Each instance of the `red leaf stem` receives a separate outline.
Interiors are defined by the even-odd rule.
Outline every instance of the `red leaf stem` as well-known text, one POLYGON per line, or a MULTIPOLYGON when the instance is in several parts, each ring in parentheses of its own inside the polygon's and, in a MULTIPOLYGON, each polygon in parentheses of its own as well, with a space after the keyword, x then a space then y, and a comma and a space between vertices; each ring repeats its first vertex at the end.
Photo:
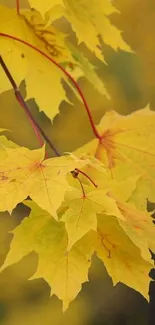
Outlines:
POLYGON ((84 172, 77 168, 75 168, 75 172, 76 170, 79 174, 80 173, 88 179, 94 186, 95 187, 97 188, 98 187, 90 177, 84 172))

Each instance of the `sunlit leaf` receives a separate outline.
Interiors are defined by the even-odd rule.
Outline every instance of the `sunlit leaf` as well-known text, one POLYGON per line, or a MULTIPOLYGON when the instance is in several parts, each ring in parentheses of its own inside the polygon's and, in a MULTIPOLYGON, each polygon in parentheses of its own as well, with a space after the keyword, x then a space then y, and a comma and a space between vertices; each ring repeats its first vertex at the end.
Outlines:
MULTIPOLYGON (((20 147, 16 149, 7 149, 5 159, 2 159, 0 163, 0 210, 3 211, 7 210, 12 211, 18 203, 23 201, 28 195, 41 207, 47 210, 53 217, 57 218, 56 212, 64 198, 65 192, 71 188, 67 181, 66 175, 78 165, 76 160, 73 160, 70 156, 54 158, 44 160, 45 148, 31 151, 23 147, 20 147)), ((85 162, 81 160, 81 165, 85 164, 85 162)))

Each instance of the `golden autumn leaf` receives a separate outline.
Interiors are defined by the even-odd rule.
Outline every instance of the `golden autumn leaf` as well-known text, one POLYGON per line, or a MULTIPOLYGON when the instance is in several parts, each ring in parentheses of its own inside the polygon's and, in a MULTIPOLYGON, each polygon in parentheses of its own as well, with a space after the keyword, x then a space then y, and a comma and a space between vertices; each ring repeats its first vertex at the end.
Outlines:
POLYGON ((139 292, 148 300, 148 295, 149 285, 150 279, 148 274, 152 266, 152 264, 142 258, 140 250, 138 249, 124 232, 115 218, 111 216, 107 216, 102 214, 98 216, 98 232, 96 233, 94 232, 95 249, 99 258, 103 261, 107 270, 113 281, 114 285, 121 282, 132 288, 133 288, 139 292))
POLYGON ((49 212, 53 217, 57 218, 57 214, 56 212, 64 198, 65 192, 71 188, 66 178, 67 174, 79 165, 82 166, 89 161, 85 161, 75 160, 69 156, 48 159, 44 160, 45 153, 45 149, 44 147, 40 149, 31 151, 28 148, 20 147, 16 149, 6 149, 6 157, 0 161, 0 207, 1 211, 6 211, 4 210, 12 211, 18 203, 23 201, 28 195, 41 207, 49 212))
MULTIPOLYGON (((24 78, 25 78, 27 94, 27 98, 34 98, 39 106, 40 110, 42 110, 52 119, 58 112, 59 105, 63 99, 66 99, 66 95, 61 82, 61 78, 67 79, 62 71, 54 64, 48 60, 46 56, 59 62, 71 61, 71 55, 69 51, 66 47, 63 35, 52 27, 45 29, 43 21, 37 12, 31 12, 24 15, 18 16, 15 10, 0 5, 0 40, 1 54, 9 70, 18 86, 24 78), (54 88, 53 85, 53 79, 54 81, 54 88)), ((2 68, 0 68, 0 75, 1 81, 0 88, 0 92, 10 89, 12 87, 5 74, 2 68)))
MULTIPOLYGON (((101 136, 101 140, 95 139, 93 140, 81 148, 77 149, 78 154, 85 152, 95 156, 98 159, 102 161, 107 168, 107 173, 106 184, 113 182, 113 180, 119 182, 132 176, 136 181, 136 187, 131 196, 130 200, 135 203, 137 207, 143 210, 146 210, 146 200, 155 201, 155 148, 154 144, 155 140, 155 130, 154 126, 155 122, 155 113, 148 108, 146 108, 126 116, 122 116, 113 111, 106 114, 102 119, 98 129, 101 136)), ((104 185, 105 180, 100 179, 100 186, 104 185)))
MULTIPOLYGON (((111 141, 107 142, 107 147, 102 147, 101 144, 98 152, 98 141, 94 140, 82 148, 77 150, 78 154, 84 150, 95 155, 100 152, 100 158, 104 163, 104 167, 107 163, 107 173, 101 173, 98 169, 95 170, 91 167, 86 167, 85 171, 90 177, 94 179, 100 190, 105 192, 108 197, 116 201, 115 203, 124 220, 118 219, 120 225, 126 234, 141 251, 142 257, 146 260, 150 261, 150 255, 149 248, 155 253, 155 228, 150 214, 146 210, 146 199, 149 192, 153 196, 152 187, 154 183, 153 175, 150 179, 148 174, 146 178, 146 171, 152 173, 154 172, 153 167, 151 172, 149 162, 154 157, 148 153, 148 159, 139 159, 139 155, 141 154, 142 143, 147 146, 147 142, 146 131, 144 134, 144 139, 142 133, 136 144, 137 134, 135 131, 135 136, 133 133, 133 138, 135 137, 134 145, 138 144, 141 145, 137 151, 137 155, 132 154, 126 150, 125 152, 131 157, 129 162, 133 163, 133 169, 124 159, 120 159, 122 146, 118 147, 120 150, 120 154, 116 155, 119 151, 115 151, 117 143, 111 141), (115 164, 113 166, 109 166, 108 154, 110 154, 110 150, 106 150, 108 145, 113 147, 112 155, 115 164), (140 168, 143 167, 144 174, 140 173, 137 167, 138 158, 140 163, 140 168), (141 197, 137 197, 136 192, 140 193, 141 197), (136 164, 134 163, 136 158, 136 164), (148 182, 148 181, 150 182, 150 187, 148 182)), ((150 123, 147 125, 147 118, 144 119, 144 123, 147 130, 151 130, 151 123, 153 123, 153 118, 154 114, 153 111, 152 120, 149 117, 150 123)), ((116 125, 121 125, 125 128, 126 128, 124 117, 122 123, 117 123, 120 122, 119 117, 116 125)), ((121 133, 121 128, 119 128, 121 140, 124 139, 130 139, 130 137, 124 137, 121 133)), ((131 126, 126 132, 132 132, 131 126)), ((131 124, 134 130, 133 118, 131 124)), ((116 216, 114 212, 110 215, 116 216)), ((117 132, 113 134, 117 137, 117 132)), ((124 147, 128 150, 128 145, 124 147)), ((103 214, 107 215, 106 210, 103 214)), ((82 181, 86 182, 83 177, 82 181)), ((147 151, 143 153, 147 155, 147 151)), ((106 136, 105 141, 104 146, 106 143, 106 136)), ((111 122, 111 128, 113 125, 111 122)), ((152 131, 153 129, 153 124, 152 125, 152 131)), ((149 134, 151 137, 151 132, 149 134)), ((136 119, 135 124, 136 126, 136 119)))
POLYGON ((143 258, 150 261, 150 254, 149 249, 151 249, 153 253, 154 251, 155 253, 155 229, 151 215, 147 212, 143 212, 138 210, 133 204, 127 203, 125 204, 121 202, 117 202, 117 205, 120 211, 124 217, 126 222, 122 221, 118 221, 120 225, 136 246, 140 248, 141 252, 143 258))

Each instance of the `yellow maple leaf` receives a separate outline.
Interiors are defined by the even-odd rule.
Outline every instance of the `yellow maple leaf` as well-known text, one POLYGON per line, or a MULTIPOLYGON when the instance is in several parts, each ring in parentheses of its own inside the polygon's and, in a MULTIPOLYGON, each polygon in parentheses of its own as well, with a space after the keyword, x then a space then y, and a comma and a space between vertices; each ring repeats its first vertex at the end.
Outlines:
POLYGON ((120 212, 114 199, 111 198, 106 195, 105 191, 97 189, 93 191, 89 188, 85 188, 85 195, 79 190, 75 189, 66 194, 65 199, 65 203, 68 207, 67 211, 63 215, 62 219, 60 220, 65 222, 66 228, 68 235, 68 250, 70 250, 73 245, 88 232, 92 229, 96 231, 97 225, 96 213, 103 212, 110 215, 114 215, 118 218, 124 220, 123 216, 120 212))
POLYGON ((148 297, 149 284, 150 280, 149 275, 150 269, 152 268, 152 264, 142 258, 140 250, 138 249, 124 232, 120 226, 116 218, 104 215, 98 215, 98 232, 94 233, 95 249, 99 258, 104 262, 107 271, 112 278, 114 285, 121 282, 134 289, 141 293, 148 301, 148 297))
MULTIPOLYGON (((99 170, 92 168, 94 166, 86 167, 85 171, 93 180, 94 178, 99 190, 104 191, 110 198, 114 200, 118 210, 123 216, 124 220, 118 219, 120 224, 120 225, 133 242, 141 251, 142 257, 150 262, 150 255, 149 248, 155 253, 155 228, 151 216, 146 210, 146 193, 152 193, 151 183, 153 182, 153 178, 146 178, 146 172, 150 172, 150 167, 149 160, 145 160, 145 165, 143 168, 144 175, 142 174, 137 175, 137 162, 140 161, 140 165, 144 162, 138 159, 139 153, 139 149, 137 156, 131 155, 131 160, 135 169, 130 167, 124 160, 115 160, 115 164, 112 169, 110 166, 110 173, 104 173, 99 170), (120 169, 118 174, 115 174, 115 169, 118 165, 120 169), (139 192, 141 196, 140 200, 137 199, 136 192, 139 192), (142 211, 137 209, 136 205, 142 207, 143 207, 142 211), (127 172, 126 176, 124 176, 123 172, 127 172), (149 187, 148 180, 149 180, 151 189, 149 187), (144 193, 140 193, 145 189, 144 193), (131 203, 135 200, 135 204, 131 203), (135 163, 135 158, 136 160, 136 166, 135 163)), ((94 148, 94 153, 98 152, 98 147, 97 140, 95 140, 77 151, 78 153, 85 148, 87 152, 91 152, 94 148), (88 151, 88 147, 90 151, 88 151)), ((106 152, 107 148, 105 144, 105 148, 100 147, 100 158, 104 163, 104 167, 107 160, 107 156, 111 151, 106 152)), ((116 148, 116 145, 109 141, 108 146, 112 145, 112 149, 116 148)), ((142 140, 141 145, 143 142, 143 137, 146 133, 139 135, 142 136, 138 141, 142 140)), ((145 119, 146 129, 151 125, 147 125, 147 119, 145 119)), ((115 216, 115 212, 114 209, 111 215, 115 216)), ((116 157, 113 149, 112 154, 116 157)), ((82 182, 86 181, 83 177, 82 182)), ((121 124, 126 127, 125 123, 121 124)), ((151 160, 153 160, 153 156, 151 156, 151 160)), ((107 214, 106 210, 103 214, 107 214)), ((131 124, 134 128, 134 123, 131 124)), ((129 158, 130 156, 130 149, 129 151, 129 158)), ((136 132, 135 134, 135 140, 136 138, 136 132)), ((152 168, 152 173, 154 172, 152 168)), ((144 154, 148 152, 144 152, 144 154)))
MULTIPOLYGON (((126 44, 122 37, 121 32, 113 25, 111 23, 108 16, 117 11, 110 0, 95 0, 91 1, 91 6, 89 0, 71 1, 73 0, 63 0, 64 6, 65 7, 63 15, 69 20, 73 29, 76 33, 78 39, 80 43, 85 42, 89 49, 93 52, 103 61, 103 55, 99 47, 99 40, 98 35, 102 36, 104 42, 112 47, 116 50, 120 48, 126 51, 131 51, 130 47, 126 44)), ((46 14, 46 18, 51 22, 55 18, 55 14, 52 19, 53 12, 53 8, 46 14)), ((60 15, 62 15, 62 8, 60 5, 57 11, 61 10, 60 11, 60 15)))
POLYGON ((21 224, 13 231, 14 237, 11 244, 11 248, 8 254, 5 262, 3 266, 3 269, 8 266, 19 261, 24 256, 35 250, 38 255, 38 265, 36 273, 32 277, 33 279, 43 277, 48 282, 51 287, 51 294, 57 295, 59 299, 63 300, 63 310, 66 310, 69 304, 77 295, 81 289, 82 282, 88 281, 88 270, 90 266, 93 250, 89 236, 86 236, 73 247, 70 252, 67 252, 67 236, 64 225, 65 224, 56 222, 47 212, 41 209, 33 202, 26 201, 25 204, 31 208, 31 212, 29 217, 24 219, 21 224))
POLYGON ((151 249, 153 253, 154 251, 155 253, 155 228, 150 214, 146 212, 144 212, 137 210, 135 206, 132 204, 127 203, 125 204, 121 202, 117 202, 117 205, 120 211, 124 217, 126 221, 119 220, 120 225, 136 246, 140 248, 141 252, 143 258, 150 261, 151 255, 150 257, 149 249, 151 249))
MULTIPOLYGON (((38 13, 34 11, 30 13, 23 11, 23 15, 18 16, 15 10, 2 6, 0 6, 0 40, 1 54, 11 74, 18 86, 24 78, 25 78, 27 94, 27 98, 35 98, 35 99, 41 111, 42 110, 52 119, 58 112, 58 108, 61 101, 66 99, 66 95, 61 83, 61 79, 64 78, 67 82, 67 79, 62 71, 56 67, 53 63, 49 61, 45 55, 57 62, 71 61, 71 55, 65 44, 65 40, 63 34, 55 30, 55 27, 49 27, 45 29, 43 21, 38 13), (34 47, 45 54, 43 55, 35 50, 34 47), (29 43, 33 48, 23 43, 29 43), (22 42, 18 41, 17 39, 21 40, 22 42)), ((0 77, 1 81, 0 88, 0 92, 10 89, 12 87, 5 74, 2 68, 0 68, 0 77)))
POLYGON ((54 158, 44 160, 45 151, 44 147, 40 149, 31 151, 23 147, 20 147, 16 149, 6 149, 6 157, 0 161, 0 210, 3 211, 7 210, 12 211, 18 203, 23 201, 28 195, 41 207, 47 210, 53 217, 57 218, 56 212, 64 198, 65 192, 71 188, 65 176, 78 165, 84 166, 85 161, 73 160, 70 156, 54 158))
MULTIPOLYGON (((129 202, 136 188, 139 177, 129 177, 128 179, 118 182, 114 180, 110 182, 106 182, 105 186, 109 186, 108 189, 109 196, 114 199, 118 209, 124 218, 124 220, 118 219, 120 225, 133 242, 141 251, 142 257, 147 260, 150 261, 151 256, 149 250, 150 249, 155 253, 155 228, 150 214, 146 211, 141 211, 136 208, 134 204, 129 202)), ((101 184, 103 182, 103 178, 102 180, 101 184)), ((96 181, 99 183, 99 180, 96 181)))
MULTIPOLYGON (((76 151, 77 155, 84 152, 88 153, 103 162, 104 166, 107 167, 107 176, 106 185, 114 180, 118 182, 125 180, 132 177, 136 179, 136 187, 132 194, 130 200, 136 204, 136 207, 142 210, 146 210, 146 198, 153 202, 155 201, 155 145, 154 147, 155 139, 155 130, 154 126, 155 122, 155 112, 150 110, 149 107, 133 113, 127 116, 122 116, 113 111, 108 113, 103 117, 97 131, 101 134, 101 140, 95 139, 76 151)), ((105 188, 105 179, 100 178, 100 186, 105 188)))
MULTIPOLYGON (((111 180, 112 181, 107 180, 102 174, 102 181, 100 181, 101 187, 103 187, 102 183, 105 182, 104 187, 107 187, 110 198, 114 199, 118 209, 124 218, 124 220, 118 219, 120 225, 133 242, 141 251, 142 257, 147 260, 150 261, 151 256, 149 250, 150 249, 155 253, 155 230, 154 226, 153 221, 150 214, 146 211, 141 211, 137 209, 133 203, 129 203, 130 199, 131 199, 133 194, 136 189, 138 180, 139 180, 139 176, 137 177, 132 176, 125 180, 121 181, 111 180)), ((99 183, 99 179, 95 180, 99 183)))

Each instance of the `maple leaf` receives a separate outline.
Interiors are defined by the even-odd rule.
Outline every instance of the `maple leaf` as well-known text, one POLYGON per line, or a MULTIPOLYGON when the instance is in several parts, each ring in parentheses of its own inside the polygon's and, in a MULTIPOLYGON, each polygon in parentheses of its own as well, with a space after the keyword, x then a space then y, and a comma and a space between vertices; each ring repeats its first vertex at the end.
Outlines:
POLYGON ((96 214, 100 212, 105 212, 110 215, 112 214, 119 218, 124 219, 123 215, 120 212, 114 199, 111 198, 106 195, 105 191, 101 190, 97 190, 93 191, 89 188, 86 188, 84 195, 80 190, 75 189, 71 191, 65 195, 65 200, 64 205, 67 204, 68 208, 60 220, 65 222, 66 228, 68 235, 68 250, 70 250, 73 245, 88 232, 92 229, 95 230, 97 229, 97 219, 96 214))
POLYGON ((107 271, 112 278, 114 285, 121 282, 132 288, 133 288, 139 292, 148 300, 148 292, 150 279, 148 274, 152 266, 152 264, 142 258, 140 250, 138 249, 124 232, 120 226, 116 218, 104 215, 98 215, 98 232, 94 233, 94 244, 98 257, 102 260, 106 267, 107 271))
MULTIPOLYGON (((147 260, 150 261, 151 256, 149 250, 150 248, 154 253, 155 249, 155 228, 150 214, 146 211, 141 211, 137 209, 133 203, 130 203, 130 200, 136 188, 138 180, 139 180, 139 176, 135 177, 132 176, 127 179, 118 182, 114 180, 110 182, 104 177, 105 182, 104 186, 107 187, 108 185, 108 193, 110 197, 114 199, 118 209, 124 218, 124 220, 118 219, 118 222, 125 232, 133 242, 141 251, 142 257, 147 260)), ((95 180, 99 183, 99 179, 95 180)), ((103 177, 102 180, 103 183, 103 177)))
POLYGON ((141 252, 143 258, 149 261, 150 261, 151 256, 150 255, 149 249, 151 249, 153 253, 154 251, 155 253, 155 228, 150 214, 149 213, 140 211, 135 208, 134 204, 125 203, 127 204, 125 204, 121 202, 117 202, 117 205, 120 211, 124 217, 126 221, 126 222, 118 220, 120 225, 136 246, 140 248, 141 252))
POLYGON ((23 201, 28 195, 41 207, 47 210, 53 217, 57 218, 56 212, 64 198, 65 192, 71 188, 66 178, 67 173, 73 170, 77 165, 77 161, 82 167, 85 162, 84 160, 73 160, 70 156, 54 158, 44 160, 45 151, 44 147, 40 149, 31 151, 26 148, 20 147, 16 149, 6 149, 6 157, 0 163, 0 210, 3 211, 7 210, 12 211, 18 203, 23 201))
POLYGON ((34 250, 38 255, 38 267, 36 273, 33 275, 32 279, 43 277, 49 284, 52 290, 52 294, 56 294, 63 302, 63 310, 66 310, 69 304, 77 295, 81 288, 81 284, 86 281, 88 281, 87 273, 91 263, 91 258, 93 250, 89 236, 86 236, 81 240, 67 253, 67 236, 64 225, 65 224, 56 222, 47 212, 41 209, 33 202, 26 201, 25 204, 31 208, 31 212, 28 218, 25 218, 19 226, 13 231, 14 237, 11 243, 11 248, 8 254, 2 269, 20 260, 24 256, 28 254, 34 250))
MULTIPOLYGON (((114 201, 115 207, 113 210, 105 209, 103 214, 110 215, 117 217, 120 225, 133 242, 141 251, 142 257, 147 260, 150 261, 151 256, 149 250, 150 248, 154 253, 155 249, 155 229, 150 214, 147 212, 138 210, 134 204, 129 202, 131 199, 136 189, 140 176, 133 176, 129 177, 124 180, 116 180, 108 177, 108 174, 104 173, 99 170, 86 167, 87 172, 89 177, 93 177, 98 185, 98 189, 96 191, 96 195, 100 196, 101 193, 103 198, 105 196, 114 201)), ((75 234, 73 238, 75 239, 78 234, 78 229, 76 229, 75 234)), ((106 207, 104 200, 103 199, 102 204, 106 207)), ((73 220, 71 220, 70 229, 72 226, 73 220)), ((81 181, 84 182, 84 177, 81 181)), ((97 213, 97 206, 96 211, 97 213)), ((142 204, 142 202, 139 203, 142 204)))
MULTIPOLYGON (((64 78, 68 82, 67 78, 63 75, 65 74, 44 56, 46 56, 59 62, 71 61, 72 56, 67 48, 63 34, 59 32, 52 26, 45 29, 44 23, 39 14, 34 11, 29 13, 24 11, 22 15, 18 16, 15 11, 15 10, 0 6, 0 31, 1 29, 0 40, 1 54, 10 72, 18 85, 25 78, 27 94, 27 99, 34 97, 40 109, 44 111, 51 120, 58 112, 58 108, 61 101, 67 97, 61 83, 61 79, 64 78), (29 43, 31 47, 23 43, 29 43), (20 39, 22 42, 14 40, 20 39), (46 55, 42 55, 39 51, 40 51, 46 55), (34 48, 39 49, 35 52, 34 48), (54 81, 54 88, 53 85, 53 79, 54 81)), ((2 68, 0 71, 0 77, 1 81, 0 90, 2 92, 11 88, 12 87, 5 74, 2 68)))
MULTIPOLYGON (((66 40, 66 34, 59 32, 51 25, 46 26, 45 21, 41 17, 39 13, 34 11, 24 11, 23 14, 29 27, 32 29, 37 36, 44 44, 44 51, 47 51, 52 57, 56 58, 57 62, 63 63, 67 62, 66 65, 66 71, 68 70, 72 77, 77 81, 81 76, 85 76, 95 87, 100 93, 109 97, 104 84, 98 76, 93 65, 89 61, 82 53, 82 52, 75 47, 69 40, 66 40), (70 64, 72 68, 69 69, 70 64)), ((75 90, 70 82, 70 86, 75 92, 75 90)), ((79 95, 80 101, 81 99, 79 95)))
MULTIPOLYGON (((73 1, 69 0, 63 0, 64 6, 65 8, 63 12, 63 7, 59 6, 57 13, 60 9, 60 16, 64 15, 69 21, 73 29, 76 33, 79 43, 84 42, 90 50, 96 54, 103 61, 103 55, 99 47, 99 40, 98 36, 101 35, 104 42, 112 47, 116 50, 120 48, 126 51, 131 51, 130 47, 124 41, 121 36, 121 32, 113 25, 109 21, 108 16, 117 11, 114 7, 110 0, 95 0, 91 1, 91 6, 88 0, 73 1)), ((56 18, 54 14, 52 8, 46 15, 46 19, 50 21, 56 18)))
MULTIPOLYGON (((119 182, 130 177, 137 178, 136 187, 131 196, 130 200, 136 204, 136 207, 142 210, 146 210, 146 198, 152 202, 155 202, 155 148, 154 144, 155 140, 155 130, 154 126, 155 120, 155 112, 151 111, 148 107, 133 113, 127 116, 122 116, 113 111, 106 114, 102 119, 98 129, 102 139, 95 139, 76 151, 78 155, 84 152, 96 157, 98 159, 104 163, 105 169, 107 165, 107 172, 109 175, 107 178, 106 185, 108 188, 108 182, 113 182, 113 180, 119 182)), ((103 176, 99 181, 101 186, 105 187, 103 176)))

